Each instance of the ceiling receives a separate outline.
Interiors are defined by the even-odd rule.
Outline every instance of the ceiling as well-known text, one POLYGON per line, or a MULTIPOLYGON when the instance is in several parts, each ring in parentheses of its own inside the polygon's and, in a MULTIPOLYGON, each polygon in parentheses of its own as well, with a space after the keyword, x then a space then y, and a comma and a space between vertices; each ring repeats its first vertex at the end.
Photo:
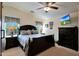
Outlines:
POLYGON ((52 18, 57 17, 64 16, 62 15, 68 14, 72 12, 74 12, 78 10, 77 7, 79 4, 79 2, 56 2, 54 5, 58 6, 60 8, 58 10, 54 10, 54 9, 50 11, 47 13, 42 9, 38 10, 36 9, 44 6, 37 2, 5 2, 4 1, 3 6, 9 6, 14 7, 18 9, 26 12, 27 11, 34 11, 33 14, 38 17, 44 19, 52 18))

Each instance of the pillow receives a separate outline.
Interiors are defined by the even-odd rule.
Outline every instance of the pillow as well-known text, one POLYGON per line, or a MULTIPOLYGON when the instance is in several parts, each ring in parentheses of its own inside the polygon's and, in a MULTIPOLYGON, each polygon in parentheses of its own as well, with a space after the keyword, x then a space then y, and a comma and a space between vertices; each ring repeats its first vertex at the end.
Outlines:
POLYGON ((21 30, 20 33, 22 35, 27 35, 28 34, 26 30, 21 30))
POLYGON ((31 35, 31 30, 27 30, 27 34, 30 35, 31 35))
POLYGON ((38 34, 38 31, 36 30, 32 30, 32 34, 38 34))
POLYGON ((22 35, 30 35, 31 34, 31 30, 23 30, 19 33, 22 35))

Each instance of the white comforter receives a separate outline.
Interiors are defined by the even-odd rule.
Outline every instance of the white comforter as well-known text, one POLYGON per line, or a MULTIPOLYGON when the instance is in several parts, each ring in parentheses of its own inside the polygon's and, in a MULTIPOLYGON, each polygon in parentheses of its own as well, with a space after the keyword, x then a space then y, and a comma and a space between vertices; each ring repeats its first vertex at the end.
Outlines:
POLYGON ((29 38, 32 42, 32 38, 36 38, 41 37, 46 35, 38 34, 33 34, 31 35, 20 35, 19 34, 18 39, 20 43, 23 47, 24 49, 26 44, 28 45, 29 38))

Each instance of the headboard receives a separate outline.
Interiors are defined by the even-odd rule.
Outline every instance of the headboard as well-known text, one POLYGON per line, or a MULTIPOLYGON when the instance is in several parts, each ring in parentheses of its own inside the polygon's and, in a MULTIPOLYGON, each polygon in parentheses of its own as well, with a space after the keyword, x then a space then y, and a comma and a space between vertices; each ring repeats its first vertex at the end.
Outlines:
POLYGON ((36 30, 38 29, 34 26, 32 25, 22 25, 24 26, 20 26, 19 33, 20 35, 20 31, 25 30, 33 30, 31 29, 36 30))
POLYGON ((19 33, 20 35, 20 31, 25 30, 37 30, 37 28, 35 26, 31 25, 22 25, 24 26, 20 26, 19 33))
POLYGON ((31 25, 24 25, 19 27, 21 28, 18 30, 33 30, 31 29, 37 30, 37 28, 35 26, 31 25))

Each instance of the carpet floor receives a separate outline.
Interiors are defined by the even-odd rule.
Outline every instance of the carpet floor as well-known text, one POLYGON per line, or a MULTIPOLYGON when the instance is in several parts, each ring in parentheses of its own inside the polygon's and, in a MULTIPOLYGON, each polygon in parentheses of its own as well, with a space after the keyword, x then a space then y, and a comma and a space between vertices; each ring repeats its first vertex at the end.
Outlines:
POLYGON ((16 47, 9 49, 2 52, 2 56, 25 56, 25 54, 23 50, 19 47, 16 47))
POLYGON ((39 54, 37 55, 40 56, 79 56, 79 52, 77 51, 73 51, 75 50, 70 49, 60 46, 56 47, 54 47, 50 48, 39 54))
MULTIPOLYGON (((71 49, 66 48, 61 46, 56 46, 58 47, 52 47, 48 49, 41 53, 37 54, 37 56, 79 56, 79 52, 75 51, 71 49)), ((19 47, 14 47, 16 48, 13 48, 6 50, 3 52, 2 51, 2 56, 25 56, 25 54, 23 50, 19 47)))

